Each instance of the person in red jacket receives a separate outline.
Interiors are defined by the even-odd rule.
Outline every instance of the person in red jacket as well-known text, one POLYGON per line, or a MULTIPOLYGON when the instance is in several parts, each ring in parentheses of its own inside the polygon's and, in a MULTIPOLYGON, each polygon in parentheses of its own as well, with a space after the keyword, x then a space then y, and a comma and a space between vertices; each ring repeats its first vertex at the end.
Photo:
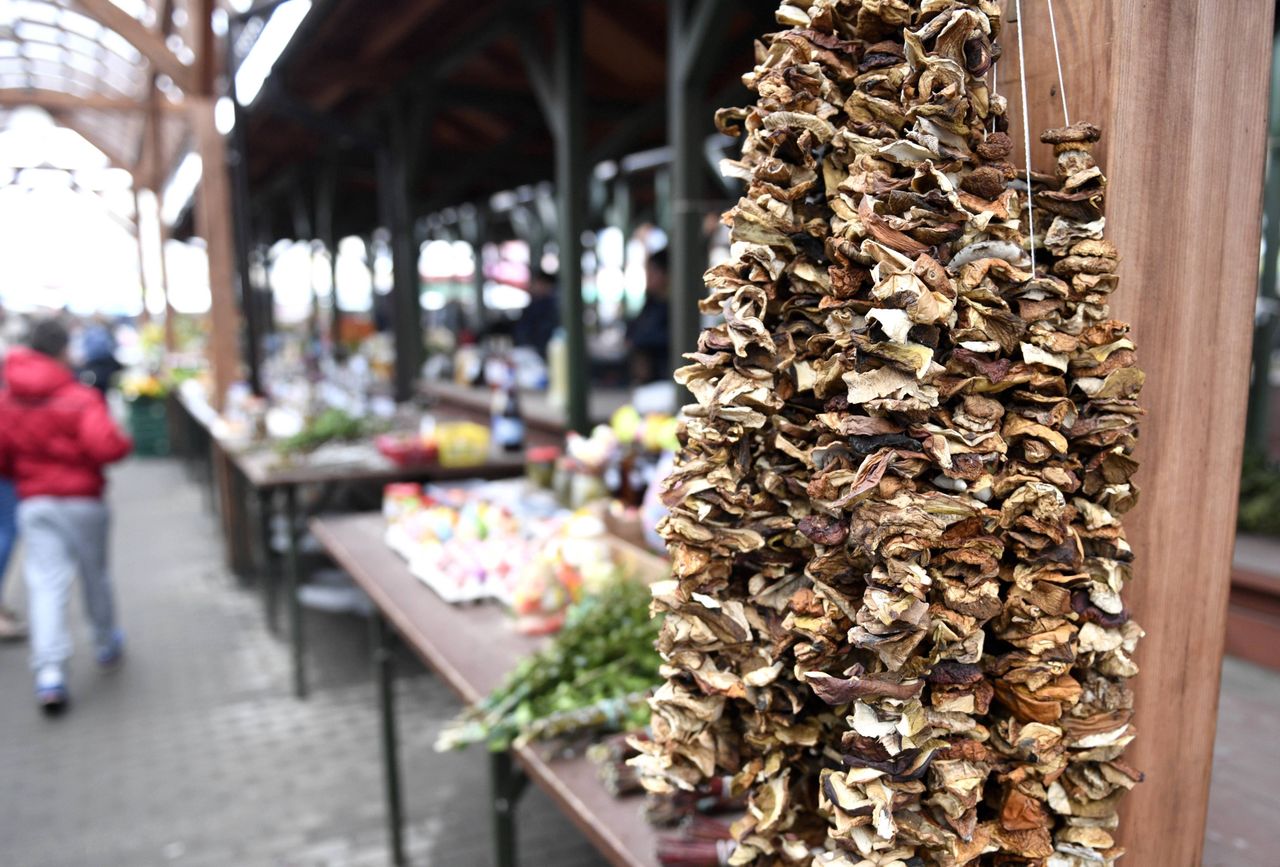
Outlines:
POLYGON ((27 347, 10 350, 5 363, 5 388, 0 393, 0 475, 13 479, 19 496, 18 521, 24 541, 24 571, 28 592, 32 668, 35 674, 37 703, 48 713, 60 712, 67 704, 66 665, 73 647, 67 620, 67 608, 75 575, 79 573, 99 665, 110 668, 121 660, 124 640, 116 622, 108 559, 109 510, 103 499, 105 484, 104 467, 127 456, 133 444, 114 422, 100 393, 78 382, 65 360, 69 338, 65 327, 53 318, 34 324, 27 347))

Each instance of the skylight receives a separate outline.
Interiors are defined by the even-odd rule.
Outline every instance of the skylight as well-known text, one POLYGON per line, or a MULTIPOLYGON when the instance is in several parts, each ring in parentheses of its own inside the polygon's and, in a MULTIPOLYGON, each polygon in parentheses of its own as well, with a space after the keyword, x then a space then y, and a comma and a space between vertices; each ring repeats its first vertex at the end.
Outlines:
POLYGON ((288 0, 275 9, 270 18, 237 71, 235 77, 236 96, 241 105, 248 106, 256 99, 276 63, 312 6, 312 0, 288 0))

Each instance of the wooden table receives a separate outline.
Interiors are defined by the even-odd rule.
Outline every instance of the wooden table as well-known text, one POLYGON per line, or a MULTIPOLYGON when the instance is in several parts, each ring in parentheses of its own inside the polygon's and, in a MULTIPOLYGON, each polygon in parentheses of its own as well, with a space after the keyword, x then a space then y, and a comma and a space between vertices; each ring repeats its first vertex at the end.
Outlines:
POLYGON ((275 509, 277 491, 281 495, 286 529, 284 578, 290 633, 294 694, 300 698, 306 698, 307 686, 304 659, 304 634, 301 605, 297 593, 300 582, 298 516, 298 488, 305 486, 343 485, 381 485, 397 482, 429 482, 509 478, 521 475, 525 467, 523 453, 494 452, 481 464, 451 467, 434 463, 400 466, 381 455, 370 445, 359 461, 329 463, 301 460, 283 464, 274 450, 261 448, 228 452, 229 458, 257 499, 261 525, 258 542, 262 546, 259 572, 267 622, 275 631, 277 618, 277 591, 274 571, 269 568, 269 520, 275 509))
MULTIPOLYGON (((455 606, 445 602, 409 572, 407 564, 384 543, 385 522, 377 514, 313 518, 311 531, 334 560, 345 569, 373 600, 378 611, 376 651, 389 830, 396 865, 404 863, 401 829, 401 809, 391 661, 386 642, 387 623, 465 702, 474 703, 494 688, 521 658, 534 651, 543 641, 511 632, 499 607, 491 604, 455 606)), ((553 758, 534 746, 492 755, 494 830, 498 867, 514 866, 514 807, 524 780, 531 780, 548 794, 612 864, 622 867, 655 867, 656 835, 641 815, 641 798, 612 798, 599 783, 594 766, 584 758, 553 758)))
MULTIPOLYGON (((477 417, 488 418, 492 400, 492 392, 485 388, 462 386, 446 381, 435 381, 422 384, 422 394, 434 402, 441 410, 466 412, 477 417)), ((529 430, 546 434, 563 434, 568 428, 565 411, 553 405, 546 392, 530 391, 520 393, 521 413, 529 430)), ((632 391, 625 388, 592 388, 588 395, 588 417, 591 424, 607 423, 615 411, 632 400, 632 391)))

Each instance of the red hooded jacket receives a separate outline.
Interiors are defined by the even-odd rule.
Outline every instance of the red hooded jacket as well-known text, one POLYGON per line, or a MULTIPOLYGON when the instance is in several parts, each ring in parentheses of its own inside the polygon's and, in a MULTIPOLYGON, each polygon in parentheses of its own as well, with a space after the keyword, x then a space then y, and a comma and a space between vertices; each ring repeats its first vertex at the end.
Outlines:
POLYGON ((100 498, 105 486, 103 467, 128 455, 133 443, 115 424, 100 393, 76 381, 71 371, 59 361, 24 347, 10 350, 3 368, 4 389, 0 391, 0 475, 15 481, 20 499, 40 496, 100 498))

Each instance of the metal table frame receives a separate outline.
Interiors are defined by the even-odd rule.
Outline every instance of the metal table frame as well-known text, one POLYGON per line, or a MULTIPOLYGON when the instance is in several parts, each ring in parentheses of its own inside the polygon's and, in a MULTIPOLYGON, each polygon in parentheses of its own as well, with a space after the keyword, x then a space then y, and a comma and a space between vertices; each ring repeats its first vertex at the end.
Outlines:
POLYGON ((271 565, 271 521, 279 501, 286 528, 286 542, 282 572, 288 617, 293 691, 297 698, 306 698, 309 692, 305 666, 305 632, 302 607, 298 595, 301 579, 299 488, 306 486, 380 485, 403 481, 418 482, 512 478, 524 473, 524 462, 521 454, 494 454, 484 464, 462 467, 447 467, 431 464, 401 468, 384 459, 379 464, 338 466, 277 465, 273 454, 258 450, 229 453, 232 464, 255 495, 258 511, 259 531, 253 544, 259 551, 255 556, 268 629, 278 633, 278 600, 276 572, 271 565))
MULTIPOLYGON (((396 866, 406 864, 403 834, 403 804, 394 690, 395 678, 392 638, 394 632, 467 703, 474 703, 500 682, 505 673, 543 641, 505 631, 500 610, 488 605, 449 606, 410 574, 407 565, 383 544, 381 516, 345 516, 313 518, 311 529, 334 560, 348 571, 370 596, 377 610, 372 616, 373 666, 377 684, 380 736, 389 847, 396 866)), ((656 835, 642 817, 639 798, 612 799, 598 781, 595 768, 584 758, 560 759, 547 756, 537 748, 529 747, 489 755, 491 822, 497 867, 515 867, 517 861, 516 808, 530 781, 542 788, 611 863, 620 867, 655 867, 656 835)))

